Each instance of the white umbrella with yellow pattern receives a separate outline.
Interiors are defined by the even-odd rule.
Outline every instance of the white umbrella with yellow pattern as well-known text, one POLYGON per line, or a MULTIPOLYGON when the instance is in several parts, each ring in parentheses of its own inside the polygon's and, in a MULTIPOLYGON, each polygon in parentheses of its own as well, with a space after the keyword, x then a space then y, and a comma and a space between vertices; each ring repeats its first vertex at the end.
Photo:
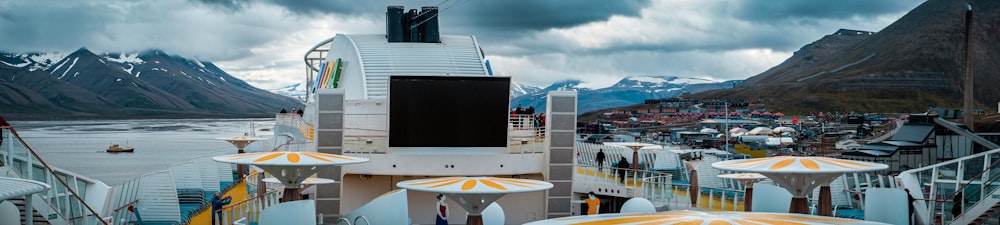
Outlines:
POLYGON ((299 200, 298 190, 302 182, 317 172, 318 168, 322 166, 331 166, 369 162, 371 160, 364 158, 313 152, 259 152, 254 153, 218 156, 212 158, 213 160, 226 163, 240 164, 257 166, 279 180, 285 187, 285 194, 284 201, 299 200))
POLYGON ((732 173, 730 174, 724 174, 716 175, 721 178, 733 179, 741 183, 744 187, 744 211, 752 211, 753 187, 754 184, 762 180, 767 179, 767 177, 759 173, 732 173))
POLYGON ((832 216, 832 211, 830 204, 830 193, 828 183, 844 173, 853 172, 863 172, 883 170, 888 168, 886 164, 821 157, 778 156, 774 157, 737 160, 731 160, 712 163, 712 167, 723 170, 759 173, 771 179, 777 184, 786 189, 793 195, 790 212, 808 214, 808 204, 806 194, 819 186, 824 185, 825 189, 821 188, 821 193, 819 206, 821 215, 832 216))
POLYGON ((547 190, 552 188, 553 184, 543 181, 527 179, 518 179, 491 177, 443 177, 437 178, 424 179, 404 181, 397 183, 397 187, 410 190, 436 193, 440 193, 452 199, 468 212, 468 217, 466 223, 470 225, 483 225, 481 212, 493 202, 506 194, 514 193, 531 192, 547 190))
MULTIPOLYGON (((234 145, 238 149, 237 154, 241 154, 245 153, 245 147, 251 144, 256 141, 267 140, 267 138, 262 137, 242 135, 243 136, 238 136, 226 137, 214 138, 217 140, 223 140, 228 142, 234 145)), ((242 165, 238 165, 237 168, 238 179, 242 179, 246 174, 246 166, 242 165)))
POLYGON ((620 213, 577 216, 557 218, 528 223, 525 225, 599 225, 608 224, 631 225, 662 225, 689 224, 730 225, 753 224, 763 225, 774 224, 820 225, 825 224, 860 225, 875 224, 886 224, 877 222, 831 217, 797 214, 775 213, 718 211, 706 212, 685 210, 650 213, 620 213))

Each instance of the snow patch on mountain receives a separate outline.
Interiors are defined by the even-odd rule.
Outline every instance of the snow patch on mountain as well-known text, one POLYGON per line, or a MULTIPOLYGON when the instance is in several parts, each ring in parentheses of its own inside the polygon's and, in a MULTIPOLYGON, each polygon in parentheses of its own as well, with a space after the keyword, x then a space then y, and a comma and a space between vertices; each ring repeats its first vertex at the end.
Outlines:
POLYGON ((66 69, 58 79, 61 79, 75 66, 79 59, 79 57, 75 57, 72 64, 68 67, 66 69))
POLYGON ((648 83, 665 83, 669 81, 661 77, 630 77, 625 79, 630 79, 636 81, 648 83))
POLYGON ((146 62, 139 57, 139 53, 137 52, 131 55, 127 53, 122 52, 124 53, 119 54, 117 58, 110 56, 110 55, 103 57, 109 61, 120 63, 121 63, 144 64, 142 63, 146 62))
POLYGON ((9 66, 13 67, 22 68, 32 63, 29 62, 24 62, 16 64, 9 63, 5 61, 1 60, 0 61, 1 62, 9 66))
POLYGON ((21 54, 22 58, 28 59, 26 61, 30 60, 34 64, 28 69, 31 71, 40 70, 38 69, 44 70, 49 68, 53 64, 58 62, 68 55, 65 53, 31 53, 29 54, 21 54))
POLYGON ((541 88, 516 82, 511 80, 510 94, 512 98, 514 98, 525 95, 536 93, 541 90, 541 88))
POLYGON ((289 85, 273 89, 269 89, 270 92, 281 95, 289 97, 296 99, 304 99, 306 94, 306 88, 304 83, 295 83, 289 85))
POLYGON ((127 73, 132 74, 132 70, 134 69, 134 65, 130 64, 128 64, 129 68, 127 69, 126 70, 123 66, 122 69, 122 70, 126 72, 127 73))

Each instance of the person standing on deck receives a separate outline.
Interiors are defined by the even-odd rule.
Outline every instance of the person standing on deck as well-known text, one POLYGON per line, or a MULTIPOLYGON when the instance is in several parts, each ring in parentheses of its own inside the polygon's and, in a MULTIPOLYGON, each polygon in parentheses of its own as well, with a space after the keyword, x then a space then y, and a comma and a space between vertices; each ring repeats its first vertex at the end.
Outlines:
POLYGON ((232 197, 228 196, 224 198, 220 198, 220 193, 216 192, 210 202, 212 206, 212 212, 214 213, 212 217, 212 223, 213 225, 217 224, 216 222, 216 218, 220 218, 221 220, 222 214, 222 207, 227 204, 231 203, 232 197))
MULTIPOLYGON (((8 122, 1 116, 0 117, 0 127, 6 127, 10 126, 8 122)), ((0 132, 0 144, 2 144, 4 140, 4 138, 2 132, 0 132)), ((4 166, 3 162, 1 160, 0 163, 0 167, 4 166)))
POLYGON ((605 160, 606 157, 604 151, 603 153, 603 149, 599 149, 599 151, 596 155, 596 160, 598 168, 598 172, 603 171, 603 164, 605 160))
POLYGON ((594 215, 599 213, 600 203, 600 199, 596 198, 594 192, 593 193, 592 191, 588 193, 588 197, 585 201, 588 206, 587 216, 588 215, 594 215))
POLYGON ((448 225, 448 206, 446 202, 446 197, 442 194, 438 194, 437 197, 438 201, 436 205, 436 220, 435 224, 438 225, 448 225))
POLYGON ((630 166, 628 162, 625 157, 621 157, 621 158, 617 165, 619 177, 622 184, 626 184, 625 179, 626 173, 630 166))
POLYGON ((956 217, 964 212, 963 207, 963 201, 964 199, 963 194, 960 190, 953 198, 953 205, 951 211, 953 218, 956 217))

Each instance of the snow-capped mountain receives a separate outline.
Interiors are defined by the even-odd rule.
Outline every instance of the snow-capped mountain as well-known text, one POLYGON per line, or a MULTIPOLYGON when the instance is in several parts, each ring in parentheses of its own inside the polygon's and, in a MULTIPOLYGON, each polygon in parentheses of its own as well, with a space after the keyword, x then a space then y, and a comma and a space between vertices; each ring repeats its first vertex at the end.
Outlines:
POLYGON ((95 54, 84 47, 69 54, 53 53, 0 53, 0 109, 0 113, 14 114, 31 112, 40 115, 60 115, 86 117, 148 117, 219 116, 223 115, 242 116, 264 116, 286 107, 301 105, 300 102, 256 88, 241 80, 230 75, 210 62, 194 60, 168 54, 159 50, 149 50, 140 52, 95 54))
POLYGON ((535 93, 542 90, 540 87, 531 86, 526 84, 519 83, 514 81, 511 81, 511 87, 510 94, 511 98, 514 98, 529 94, 535 93))
POLYGON ((733 87, 741 81, 719 81, 702 78, 692 78, 669 76, 637 76, 635 77, 627 77, 608 87, 592 89, 580 87, 582 82, 575 80, 569 80, 555 83, 541 90, 512 98, 511 105, 535 106, 537 108, 545 108, 545 96, 548 91, 561 90, 576 90, 578 94, 578 112, 582 113, 594 110, 639 104, 648 99, 668 98, 687 93, 695 93, 705 91, 733 87))
POLYGON ((300 100, 305 100, 306 92, 305 83, 296 83, 282 87, 267 90, 273 93, 289 97, 300 100))

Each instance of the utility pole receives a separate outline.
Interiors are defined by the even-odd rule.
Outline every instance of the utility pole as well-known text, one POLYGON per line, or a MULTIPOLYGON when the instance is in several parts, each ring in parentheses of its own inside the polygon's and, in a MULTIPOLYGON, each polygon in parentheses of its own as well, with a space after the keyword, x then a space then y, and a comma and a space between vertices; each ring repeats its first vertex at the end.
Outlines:
POLYGON ((963 111, 963 115, 964 122, 969 129, 974 132, 975 131, 974 127, 973 108, 974 103, 973 96, 973 63, 972 59, 973 53, 972 54, 973 44, 973 18, 972 5, 967 2, 966 23, 966 49, 964 91, 963 95, 964 99, 963 111))

